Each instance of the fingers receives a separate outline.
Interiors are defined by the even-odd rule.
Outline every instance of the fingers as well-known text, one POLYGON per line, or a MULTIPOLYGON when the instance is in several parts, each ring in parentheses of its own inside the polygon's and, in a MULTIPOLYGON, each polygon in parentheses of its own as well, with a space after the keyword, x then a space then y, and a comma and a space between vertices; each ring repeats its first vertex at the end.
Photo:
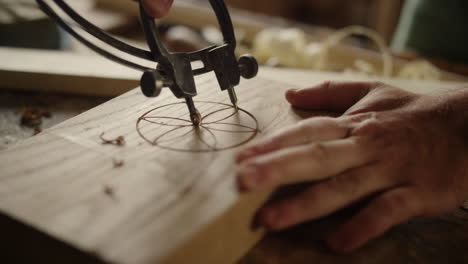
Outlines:
POLYGON ((379 170, 378 165, 372 164, 343 173, 328 181, 311 186, 303 192, 293 197, 267 206, 259 211, 257 217, 257 221, 262 225, 270 229, 278 230, 311 220, 320 218, 345 207, 368 196, 373 193, 381 191, 390 187, 393 183, 391 179, 387 175, 377 174, 379 170))
POLYGON ((238 163, 262 154, 264 154, 288 147, 309 143, 316 141, 324 141, 343 138, 348 135, 348 129, 344 126, 339 124, 335 119, 329 118, 316 118, 303 121, 295 125, 282 130, 275 134, 267 138, 261 140, 255 144, 245 149, 239 153, 236 159, 238 163))
POLYGON ((241 191, 250 191, 274 188, 282 185, 324 179, 333 175, 336 175, 350 168, 358 167, 368 163, 371 157, 370 152, 365 150, 362 143, 360 145, 354 137, 345 139, 323 142, 288 148, 278 151, 250 159, 240 165, 238 176, 238 183, 241 191))
POLYGON ((355 216, 347 223, 341 227, 329 238, 328 243, 331 248, 339 252, 349 252, 360 247, 370 240, 382 234, 393 226, 401 223, 413 217, 420 215, 422 207, 421 201, 409 187, 403 187, 388 191, 380 196, 355 216))
POLYGON ((156 18, 159 18, 164 16, 168 13, 171 6, 172 6, 173 0, 142 0, 143 5, 150 16, 152 16, 156 18))
POLYGON ((344 112, 356 103, 366 95, 367 95, 370 90, 379 86, 379 83, 371 82, 334 82, 328 81, 311 88, 296 90, 289 90, 286 94, 286 99, 294 106, 301 108, 312 110, 324 110, 338 112, 344 112))

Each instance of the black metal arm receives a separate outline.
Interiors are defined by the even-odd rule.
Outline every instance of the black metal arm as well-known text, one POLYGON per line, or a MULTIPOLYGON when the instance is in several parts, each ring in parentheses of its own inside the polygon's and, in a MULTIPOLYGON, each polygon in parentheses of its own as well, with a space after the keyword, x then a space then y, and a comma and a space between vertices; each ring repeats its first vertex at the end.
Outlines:
POLYGON ((158 96, 164 87, 169 87, 177 98, 185 98, 194 124, 200 119, 199 114, 194 105, 192 98, 197 95, 194 76, 214 71, 218 80, 221 90, 228 90, 232 103, 237 107, 237 99, 234 89, 240 82, 240 77, 249 78, 256 77, 258 70, 258 64, 252 56, 242 56, 238 61, 235 55, 236 41, 233 25, 227 8, 223 0, 209 0, 218 20, 224 39, 224 44, 220 46, 214 46, 190 53, 177 53, 169 52, 161 41, 158 34, 155 20, 147 14, 140 0, 139 4, 140 16, 142 25, 150 51, 144 50, 127 44, 109 35, 74 11, 64 0, 50 0, 84 30, 91 35, 112 47, 125 53, 159 64, 153 69, 119 57, 99 47, 88 40, 71 27, 66 21, 61 18, 45 0, 36 0, 41 9, 64 29, 89 48, 107 58, 121 64, 144 72, 141 81, 141 87, 144 94, 149 97, 158 96), (191 64, 194 60, 203 62, 203 67, 193 70, 191 64))

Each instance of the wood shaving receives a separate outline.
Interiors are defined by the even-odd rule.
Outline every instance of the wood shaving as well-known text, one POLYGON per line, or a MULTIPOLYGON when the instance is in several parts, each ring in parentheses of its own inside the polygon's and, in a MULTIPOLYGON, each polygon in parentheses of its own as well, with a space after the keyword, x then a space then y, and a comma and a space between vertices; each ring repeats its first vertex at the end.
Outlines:
POLYGON ((107 139, 104 138, 104 133, 105 135, 104 131, 100 136, 101 141, 102 139, 102 143, 103 145, 107 145, 124 146, 125 144, 125 138, 122 136, 120 136, 116 138, 111 140, 107 139))
POLYGON ((424 60, 415 60, 417 61, 410 62, 403 66, 397 76, 401 78, 417 80, 441 80, 441 74, 440 70, 429 62, 424 60))
POLYGON ((43 110, 35 108, 24 108, 18 111, 21 116, 20 122, 21 126, 22 126, 34 129, 34 135, 39 134, 42 130, 41 126, 42 124, 43 118, 49 118, 53 115, 48 111, 43 110))
POLYGON ((271 66, 283 66, 301 68, 324 71, 338 71, 348 73, 361 74, 369 76, 394 77, 421 80, 440 80, 442 73, 437 67, 424 60, 419 60, 407 63, 403 66, 399 72, 394 72, 394 59, 390 49, 380 34, 374 30, 360 26, 350 26, 336 31, 324 40, 319 42, 308 40, 304 31, 293 28, 268 28, 257 34, 253 42, 252 52, 261 63, 271 66), (382 57, 382 61, 380 65, 375 65, 364 58, 358 58, 345 66, 334 57, 334 51, 340 44, 343 40, 356 35, 365 37, 374 43, 382 57))

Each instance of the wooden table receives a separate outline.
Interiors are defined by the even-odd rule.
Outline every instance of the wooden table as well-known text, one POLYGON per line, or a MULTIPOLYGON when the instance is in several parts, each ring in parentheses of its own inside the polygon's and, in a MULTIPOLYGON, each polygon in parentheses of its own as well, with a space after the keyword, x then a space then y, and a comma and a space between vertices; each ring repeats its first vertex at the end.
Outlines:
POLYGON ((244 258, 241 264, 298 264, 319 263, 336 264, 340 263, 367 264, 419 263, 424 264, 455 263, 468 263, 468 213, 464 210, 460 209, 455 212, 440 217, 423 219, 416 219, 400 225, 392 229, 383 236, 371 242, 362 248, 350 254, 342 255, 334 253, 325 246, 324 240, 327 234, 332 231, 350 215, 344 213, 306 224, 283 232, 269 234, 244 258))

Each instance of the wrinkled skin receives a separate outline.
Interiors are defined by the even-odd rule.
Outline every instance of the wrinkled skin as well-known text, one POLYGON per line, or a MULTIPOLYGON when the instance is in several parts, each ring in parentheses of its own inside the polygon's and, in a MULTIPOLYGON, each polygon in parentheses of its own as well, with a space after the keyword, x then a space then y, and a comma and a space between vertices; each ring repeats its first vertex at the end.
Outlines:
POLYGON ((280 187, 285 185, 306 182, 315 183, 302 192, 290 198, 267 205, 258 212, 258 223, 272 230, 281 230, 311 220, 325 216, 365 198, 370 198, 369 203, 330 236, 327 242, 330 247, 339 252, 349 252, 360 247, 370 240, 380 235, 393 226, 417 216, 434 216, 452 210, 468 199, 468 174, 467 147, 468 129, 464 123, 468 124, 468 91, 460 91, 431 96, 415 94, 380 83, 354 82, 327 82, 312 88, 287 91, 286 98, 294 107, 310 110, 325 110, 344 113, 337 118, 323 117, 306 119, 257 142, 240 152, 237 159, 239 165, 238 178, 239 187, 242 192, 252 192, 280 187))

